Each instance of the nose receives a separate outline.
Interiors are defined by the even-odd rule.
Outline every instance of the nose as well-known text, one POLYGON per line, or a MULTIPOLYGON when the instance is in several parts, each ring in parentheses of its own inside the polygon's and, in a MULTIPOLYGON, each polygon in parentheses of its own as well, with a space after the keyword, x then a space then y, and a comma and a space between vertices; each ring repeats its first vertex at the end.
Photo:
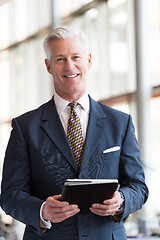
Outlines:
POLYGON ((66 59, 65 68, 65 70, 69 71, 73 69, 74 69, 75 65, 74 66, 74 61, 71 59, 66 59))

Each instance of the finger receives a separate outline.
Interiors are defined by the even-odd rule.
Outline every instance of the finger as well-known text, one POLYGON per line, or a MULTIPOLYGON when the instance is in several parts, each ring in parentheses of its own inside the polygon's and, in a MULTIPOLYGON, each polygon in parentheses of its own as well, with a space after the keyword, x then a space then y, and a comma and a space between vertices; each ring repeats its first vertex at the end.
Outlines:
POLYGON ((91 207, 98 209, 107 210, 111 209, 112 205, 110 204, 103 204, 95 203, 91 205, 93 206, 91 207))
POLYGON ((57 208, 53 207, 50 209, 55 213, 62 213, 74 210, 78 208, 78 205, 69 205, 62 207, 63 206, 55 207, 57 208))
MULTIPOLYGON (((43 206, 42 211, 42 215, 43 219, 48 220, 50 220, 51 216, 51 214, 55 212, 55 211, 58 212, 61 210, 56 210, 61 208, 62 208, 62 209, 70 205, 68 204, 70 203, 65 202, 61 202, 58 200, 56 199, 59 199, 60 195, 55 195, 57 196, 48 197, 46 200, 45 204, 43 206)), ((63 211, 65 211, 64 209, 63 211)))
POLYGON ((118 211, 119 207, 119 205, 115 204, 111 205, 99 204, 93 204, 90 210, 94 213, 101 216, 105 216, 112 215, 116 212, 118 211))
POLYGON ((112 205, 117 203, 118 201, 119 203, 119 199, 115 198, 111 198, 113 199, 108 199, 103 201, 103 204, 108 205, 112 205))
POLYGON ((113 196, 112 199, 103 200, 105 201, 102 203, 107 204, 116 204, 116 203, 120 204, 121 200, 121 196, 119 192, 120 191, 116 191, 113 196))
POLYGON ((54 214, 53 219, 52 217, 51 222, 56 223, 62 222, 62 221, 66 220, 66 219, 71 217, 78 213, 80 210, 81 209, 77 208, 76 209, 62 213, 56 214, 54 214))
POLYGON ((106 216, 113 215, 118 211, 117 207, 116 209, 104 209, 106 210, 102 209, 98 209, 94 208, 91 207, 90 209, 92 213, 93 213, 100 216, 106 216))
POLYGON ((61 194, 52 196, 54 199, 59 200, 60 200, 61 196, 61 194))
POLYGON ((91 207, 90 209, 92 213, 93 213, 100 216, 107 216, 111 215, 111 211, 109 210, 105 210, 93 208, 91 207))
POLYGON ((44 219, 49 220, 52 222, 60 222, 65 219, 79 212, 78 206, 76 205, 69 205, 65 207, 58 207, 48 206, 45 204, 42 210, 42 215, 44 219))
POLYGON ((119 207, 119 204, 108 205, 100 204, 102 205, 98 204, 94 204, 91 206, 95 209, 98 209, 104 211, 112 211, 112 215, 113 214, 118 211, 119 207))
POLYGON ((48 197, 46 201, 47 206, 54 207, 64 207, 69 205, 69 203, 65 201, 62 202, 58 200, 60 199, 58 195, 55 196, 49 197, 48 197))

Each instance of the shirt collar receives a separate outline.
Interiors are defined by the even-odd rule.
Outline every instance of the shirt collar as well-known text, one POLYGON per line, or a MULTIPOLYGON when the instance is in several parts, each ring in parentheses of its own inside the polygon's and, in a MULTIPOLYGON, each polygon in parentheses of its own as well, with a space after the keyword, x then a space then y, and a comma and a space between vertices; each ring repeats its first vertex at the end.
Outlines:
POLYGON ((89 113, 90 107, 89 98, 87 92, 85 92, 84 95, 81 96, 77 101, 86 112, 89 113))
MULTIPOLYGON (((61 97, 55 92, 54 95, 54 101, 59 115, 61 116, 62 113, 66 108, 70 102, 66 100, 61 97)), ((77 101, 85 111, 89 114, 90 106, 89 102, 89 98, 87 92, 85 92, 77 101)))

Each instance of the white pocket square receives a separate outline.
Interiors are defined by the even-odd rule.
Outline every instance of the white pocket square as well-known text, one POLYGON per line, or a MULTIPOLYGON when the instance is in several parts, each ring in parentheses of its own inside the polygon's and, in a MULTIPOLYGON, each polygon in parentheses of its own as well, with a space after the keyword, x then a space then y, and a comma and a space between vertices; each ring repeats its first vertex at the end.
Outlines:
POLYGON ((109 148, 103 151, 103 153, 107 153, 116 151, 120 150, 120 146, 115 146, 111 148, 109 148))

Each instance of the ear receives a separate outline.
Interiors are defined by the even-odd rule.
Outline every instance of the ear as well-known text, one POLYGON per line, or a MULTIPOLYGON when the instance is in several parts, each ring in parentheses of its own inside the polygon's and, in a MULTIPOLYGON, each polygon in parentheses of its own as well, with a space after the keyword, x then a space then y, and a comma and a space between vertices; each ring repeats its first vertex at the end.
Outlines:
POLYGON ((52 74, 51 70, 51 66, 49 60, 47 59, 45 59, 45 63, 47 70, 50 74, 52 74))
POLYGON ((88 58, 88 69, 91 67, 92 63, 92 57, 91 53, 89 53, 88 58))

